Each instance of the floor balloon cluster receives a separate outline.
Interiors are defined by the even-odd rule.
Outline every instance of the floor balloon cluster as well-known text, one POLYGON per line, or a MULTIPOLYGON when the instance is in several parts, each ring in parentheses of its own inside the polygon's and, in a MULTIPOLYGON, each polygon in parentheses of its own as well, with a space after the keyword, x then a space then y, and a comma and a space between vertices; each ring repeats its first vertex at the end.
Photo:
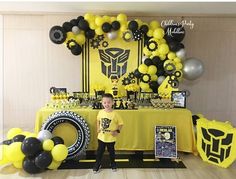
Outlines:
POLYGON ((68 154, 68 150, 64 143, 63 139, 59 137, 55 136, 53 137, 49 131, 45 130, 40 131, 37 136, 35 133, 26 132, 19 128, 13 128, 8 131, 7 136, 7 140, 3 141, 0 147, 2 151, 2 158, 0 161, 0 165, 13 164, 13 166, 20 169, 21 168, 28 173, 32 174, 39 173, 47 169, 57 169, 61 164, 63 160, 65 160, 68 154))

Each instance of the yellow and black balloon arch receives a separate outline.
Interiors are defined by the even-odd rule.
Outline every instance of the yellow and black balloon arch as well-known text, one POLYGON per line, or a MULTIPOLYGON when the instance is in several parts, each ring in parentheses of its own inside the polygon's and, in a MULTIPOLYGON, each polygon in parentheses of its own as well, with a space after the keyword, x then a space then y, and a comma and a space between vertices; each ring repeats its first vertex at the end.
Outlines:
POLYGON ((112 16, 103 15, 105 16, 94 15, 90 13, 86 13, 84 16, 80 16, 67 22, 65 22, 60 26, 54 26, 50 29, 49 36, 52 42, 56 44, 63 44, 70 50, 73 55, 80 55, 83 51, 83 46, 87 40, 92 40, 96 37, 106 36, 111 40, 119 39, 120 38, 127 42, 134 41, 138 41, 142 40, 144 42, 143 53, 145 55, 145 59, 143 59, 143 64, 138 67, 134 72, 135 77, 142 81, 141 85, 139 85, 142 90, 148 92, 157 92, 160 85, 163 81, 164 77, 171 75, 173 76, 175 81, 179 82, 183 77, 182 67, 183 69, 182 59, 185 58, 185 48, 182 42, 185 36, 185 29, 181 24, 175 23, 162 27, 158 21, 154 20, 148 23, 144 22, 140 19, 136 19, 128 21, 127 15, 122 13, 121 13, 116 16, 112 16), (177 70, 179 74, 178 77, 174 75, 177 70), (158 80, 156 78, 161 76, 163 77, 158 80))

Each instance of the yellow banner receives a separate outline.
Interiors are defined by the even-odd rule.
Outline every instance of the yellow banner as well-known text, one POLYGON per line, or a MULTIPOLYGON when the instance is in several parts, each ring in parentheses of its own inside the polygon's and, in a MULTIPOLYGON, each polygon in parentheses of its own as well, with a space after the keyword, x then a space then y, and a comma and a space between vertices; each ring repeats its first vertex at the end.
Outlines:
POLYGON ((96 38, 89 40, 89 45, 88 43, 86 48, 84 58, 89 64, 83 63, 84 67, 83 74, 85 80, 84 80, 83 84, 87 85, 87 91, 91 95, 95 95, 94 90, 99 86, 104 86, 106 92, 114 93, 112 94, 117 97, 126 95, 125 89, 123 84, 122 86, 122 81, 124 77, 128 77, 129 73, 134 71, 137 68, 141 61, 142 55, 142 41, 137 41, 127 42, 122 39, 110 40, 104 36, 97 36, 96 38), (88 74, 86 77, 86 73, 88 74), (118 92, 116 95, 116 91, 118 92))

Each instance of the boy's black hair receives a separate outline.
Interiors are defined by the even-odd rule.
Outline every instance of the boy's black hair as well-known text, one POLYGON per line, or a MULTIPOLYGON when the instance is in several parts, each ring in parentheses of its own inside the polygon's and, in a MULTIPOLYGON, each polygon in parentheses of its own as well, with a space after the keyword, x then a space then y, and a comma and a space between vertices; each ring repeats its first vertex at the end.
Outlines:
POLYGON ((111 98, 113 101, 113 95, 109 93, 105 93, 102 95, 102 99, 104 97, 111 98))

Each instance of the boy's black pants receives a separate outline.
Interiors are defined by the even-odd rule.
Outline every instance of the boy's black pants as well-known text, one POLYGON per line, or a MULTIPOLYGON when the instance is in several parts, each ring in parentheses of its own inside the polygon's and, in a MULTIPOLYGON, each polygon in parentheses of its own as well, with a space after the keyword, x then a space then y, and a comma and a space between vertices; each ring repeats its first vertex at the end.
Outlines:
POLYGON ((107 145, 107 147, 108 153, 109 151, 111 165, 115 165, 115 151, 114 147, 115 143, 116 142, 106 143, 100 140, 98 140, 98 146, 96 160, 96 164, 98 167, 101 163, 102 158, 106 147, 107 145))

